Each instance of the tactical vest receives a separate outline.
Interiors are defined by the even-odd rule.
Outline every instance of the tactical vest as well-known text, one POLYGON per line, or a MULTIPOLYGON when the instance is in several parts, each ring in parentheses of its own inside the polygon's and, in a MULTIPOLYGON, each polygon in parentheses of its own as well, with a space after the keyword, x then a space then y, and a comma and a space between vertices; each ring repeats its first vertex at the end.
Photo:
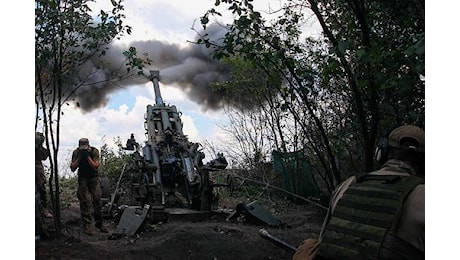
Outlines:
POLYGON ((317 253, 320 259, 424 259, 424 254, 408 243, 396 237, 397 226, 402 210, 403 204, 408 194, 418 185, 424 183, 423 179, 413 176, 387 176, 366 174, 360 178, 346 190, 343 196, 338 202, 334 212, 327 227, 317 253))
MULTIPOLYGON (((86 159, 81 159, 80 162, 78 170, 78 174, 80 177, 87 178, 93 178, 97 176, 98 171, 93 169, 90 165, 87 159, 85 158, 86 159)), ((91 147, 91 152, 90 150, 89 155, 92 159, 93 158, 94 152, 95 147, 91 147)))

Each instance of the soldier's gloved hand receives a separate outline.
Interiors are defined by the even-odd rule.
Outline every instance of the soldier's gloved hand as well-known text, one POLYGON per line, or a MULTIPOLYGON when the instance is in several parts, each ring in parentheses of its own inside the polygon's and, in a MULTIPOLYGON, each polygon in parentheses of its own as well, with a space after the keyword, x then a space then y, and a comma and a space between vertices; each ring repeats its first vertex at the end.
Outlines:
POLYGON ((292 260, 310 260, 314 259, 318 248, 320 243, 319 243, 318 239, 310 238, 309 239, 305 239, 299 246, 297 249, 296 253, 293 255, 292 260))
POLYGON ((82 150, 79 150, 79 156, 82 160, 82 158, 87 158, 88 156, 88 150, 84 149, 80 149, 82 150))

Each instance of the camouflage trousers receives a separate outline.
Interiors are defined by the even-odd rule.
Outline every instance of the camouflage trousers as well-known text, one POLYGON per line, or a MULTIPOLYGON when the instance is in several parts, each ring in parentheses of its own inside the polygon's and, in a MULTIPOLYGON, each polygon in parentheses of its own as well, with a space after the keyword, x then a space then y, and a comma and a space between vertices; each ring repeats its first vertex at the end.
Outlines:
POLYGON ((43 208, 47 208, 47 200, 46 181, 46 177, 45 177, 43 165, 42 165, 40 161, 38 164, 36 161, 35 168, 35 184, 36 190, 39 194, 40 204, 43 208))
POLYGON ((93 217, 96 224, 102 224, 103 220, 102 216, 100 198, 101 200, 101 190, 99 177, 88 178, 78 177, 78 185, 77 196, 79 200, 80 206, 81 218, 83 222, 83 225, 90 225, 92 222, 93 217))

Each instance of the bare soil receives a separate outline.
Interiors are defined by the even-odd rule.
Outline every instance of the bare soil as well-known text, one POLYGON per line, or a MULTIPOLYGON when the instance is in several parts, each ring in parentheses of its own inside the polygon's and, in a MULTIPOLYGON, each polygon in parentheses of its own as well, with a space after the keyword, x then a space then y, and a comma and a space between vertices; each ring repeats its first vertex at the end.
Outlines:
MULTIPOLYGON (((106 224, 109 228, 109 233, 102 233, 94 227, 95 234, 91 236, 82 233, 78 204, 74 203, 69 207, 61 211, 61 218, 64 225, 61 237, 51 231, 48 238, 36 239, 35 248, 36 259, 201 259, 216 259, 220 260, 229 259, 291 259, 295 252, 274 241, 260 235, 259 231, 262 227, 270 234, 291 245, 297 247, 304 239, 317 237, 325 214, 325 210, 314 205, 295 205, 273 215, 284 224, 279 227, 250 223, 243 217, 228 219, 228 212, 235 208, 239 200, 234 200, 221 207, 219 213, 212 214, 207 218, 201 221, 183 220, 171 220, 161 223, 151 224, 147 221, 138 230, 134 236, 126 236, 116 239, 109 239, 112 233, 117 230, 117 223, 113 220, 107 220, 106 224)), ((46 220, 51 224, 53 219, 46 220)))

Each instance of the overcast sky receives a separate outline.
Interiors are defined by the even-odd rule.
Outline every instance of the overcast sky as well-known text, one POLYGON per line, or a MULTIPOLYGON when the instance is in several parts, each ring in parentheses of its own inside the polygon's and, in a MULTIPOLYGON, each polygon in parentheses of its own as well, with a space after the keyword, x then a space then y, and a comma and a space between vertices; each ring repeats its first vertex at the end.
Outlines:
MULTIPOLYGON (((89 65, 97 68, 98 63, 111 64, 117 69, 122 60, 121 51, 129 46, 135 46, 139 53, 148 53, 153 63, 150 69, 160 70, 160 90, 165 103, 175 105, 182 112, 183 130, 192 142, 204 143, 209 142, 216 145, 218 150, 223 134, 218 125, 224 123, 225 117, 221 108, 222 99, 218 94, 209 92, 208 82, 226 79, 226 72, 223 67, 211 59, 209 50, 201 46, 190 44, 198 34, 191 28, 201 31, 199 18, 209 9, 214 7, 215 0, 176 1, 162 0, 129 0, 124 3, 126 17, 124 23, 132 27, 132 35, 127 35, 114 45, 105 57, 89 65)), ((72 106, 66 106, 61 123, 61 131, 60 166, 62 176, 70 173, 68 164, 72 150, 76 147, 79 137, 88 137, 92 146, 101 147, 105 142, 111 147, 115 148, 114 138, 120 137, 124 144, 132 132, 141 145, 146 140, 144 126, 144 116, 147 104, 154 104, 155 100, 152 83, 145 79, 138 79, 122 83, 121 87, 99 86, 97 98, 94 94, 94 89, 79 89, 77 98, 83 109, 76 109, 72 106)), ((268 1, 260 1, 254 5, 262 11, 279 7, 280 1, 273 1, 269 6, 268 1)), ((210 26, 208 33, 215 39, 222 37, 224 32, 220 26, 210 26)), ((106 9, 110 0, 98 0, 92 10, 106 9)), ((227 11, 217 22, 226 23, 232 21, 227 11)), ((205 162, 213 158, 208 153, 205 162)), ((111 72, 110 69, 100 73, 111 72)))
MULTIPOLYGON (((195 24, 195 28, 199 29, 199 18, 210 8, 214 7, 214 0, 175 1, 162 0, 129 0, 124 3, 126 16, 125 23, 133 27, 132 35, 122 37, 122 43, 126 46, 135 43, 139 50, 147 50, 153 61, 160 71, 161 80, 160 85, 163 98, 166 103, 174 104, 183 114, 184 131, 191 141, 198 142, 209 140, 214 143, 218 141, 219 128, 216 123, 225 119, 221 111, 213 106, 215 100, 203 100, 200 92, 190 91, 190 86, 191 82, 187 80, 190 75, 196 75, 185 73, 186 69, 191 67, 201 69, 200 73, 207 70, 208 61, 199 60, 196 51, 191 51, 191 45, 186 42, 193 40, 197 34, 190 28, 195 24), (184 56, 173 57, 175 62, 161 56, 162 53, 175 51, 184 56), (192 60, 183 58, 195 55, 192 60), (204 101, 210 101, 204 105, 204 101), (188 95, 184 91, 185 87, 188 95)), ((62 146, 61 151, 61 156, 67 156, 76 145, 79 137, 88 137, 93 145, 100 147, 104 142, 113 145, 112 140, 119 136, 124 142, 130 133, 134 133, 137 140, 141 143, 145 140, 143 125, 146 104, 154 104, 153 88, 151 83, 137 84, 127 84, 122 88, 108 90, 103 100, 99 100, 98 106, 90 107, 86 113, 66 106, 65 115, 62 120, 61 137, 62 146)), ((435 59, 447 56, 451 57, 458 52, 441 54, 444 51, 457 48, 446 48, 456 41, 443 41, 443 48, 436 48, 436 55, 430 56, 427 50, 427 70, 434 72, 439 63, 435 59)), ((433 45, 437 39, 444 38, 448 33, 442 30, 445 24, 451 24, 455 23, 446 21, 441 27, 427 27, 432 36, 439 33, 439 37, 427 37, 427 46, 433 45)), ((268 10, 268 1, 255 1, 259 9, 268 10)), ((97 5, 108 6, 109 0, 97 0, 97 5)), ((271 0, 272 8, 276 8, 280 1, 271 0)), ((440 17, 432 14, 430 21, 436 22, 440 17)), ((427 73, 427 86, 433 78, 427 73)), ((437 94, 427 89, 427 95, 433 96, 437 94)), ((455 102, 443 102, 442 105, 455 104, 455 102)), ((223 18, 224 22, 229 22, 228 15, 223 18)), ((448 79, 444 75, 437 82, 448 79)), ((437 6, 432 6, 426 10, 433 10, 437 6)), ((442 70, 454 68, 456 66, 449 66, 442 70)), ((14 41, 14 37, 10 37, 9 41, 14 41)), ((443 19, 453 16, 445 15, 443 19)), ((454 75, 455 71, 446 75, 454 75)), ((9 35, 15 35, 12 31, 9 35)), ((67 166, 65 162, 60 164, 67 166)), ((443 96, 444 100, 449 97, 443 96)))
MULTIPOLYGON (((207 65, 213 65, 195 53, 197 47, 186 42, 195 39, 196 33, 191 29, 195 22, 195 29, 200 29, 199 19, 209 8, 213 7, 214 0, 185 1, 147 0, 130 0, 124 2, 126 18, 124 22, 132 27, 132 34, 122 38, 105 59, 114 58, 113 62, 118 65, 121 61, 119 54, 123 48, 134 44, 138 49, 138 53, 147 52, 153 61, 153 69, 160 69, 160 90, 165 103, 175 105, 182 113, 182 119, 184 126, 184 133, 189 137, 190 141, 203 143, 204 139, 217 144, 219 140, 219 128, 216 123, 225 119, 219 107, 213 107, 211 102, 205 104, 200 91, 195 91, 195 95, 190 95, 200 84, 190 85, 189 80, 198 74, 204 75, 204 71, 209 72, 207 65), (189 95, 183 91, 186 87, 189 95), (191 69, 202 69, 198 72, 191 69)), ((144 80, 125 83, 121 88, 107 88, 103 98, 95 100, 93 92, 80 93, 80 103, 86 105, 85 109, 76 109, 72 106, 65 106, 64 115, 61 121, 61 131, 60 166, 62 175, 70 173, 67 162, 70 158, 71 151, 75 148, 80 137, 87 137, 92 145, 99 147, 105 143, 115 148, 114 138, 121 137, 123 144, 132 132, 141 145, 146 140, 144 126, 144 116, 147 104, 154 104, 155 100, 152 83, 144 80), (84 103, 91 99, 91 104, 84 103)), ((99 6, 107 9, 108 0, 98 0, 93 10, 97 10, 99 6)))

